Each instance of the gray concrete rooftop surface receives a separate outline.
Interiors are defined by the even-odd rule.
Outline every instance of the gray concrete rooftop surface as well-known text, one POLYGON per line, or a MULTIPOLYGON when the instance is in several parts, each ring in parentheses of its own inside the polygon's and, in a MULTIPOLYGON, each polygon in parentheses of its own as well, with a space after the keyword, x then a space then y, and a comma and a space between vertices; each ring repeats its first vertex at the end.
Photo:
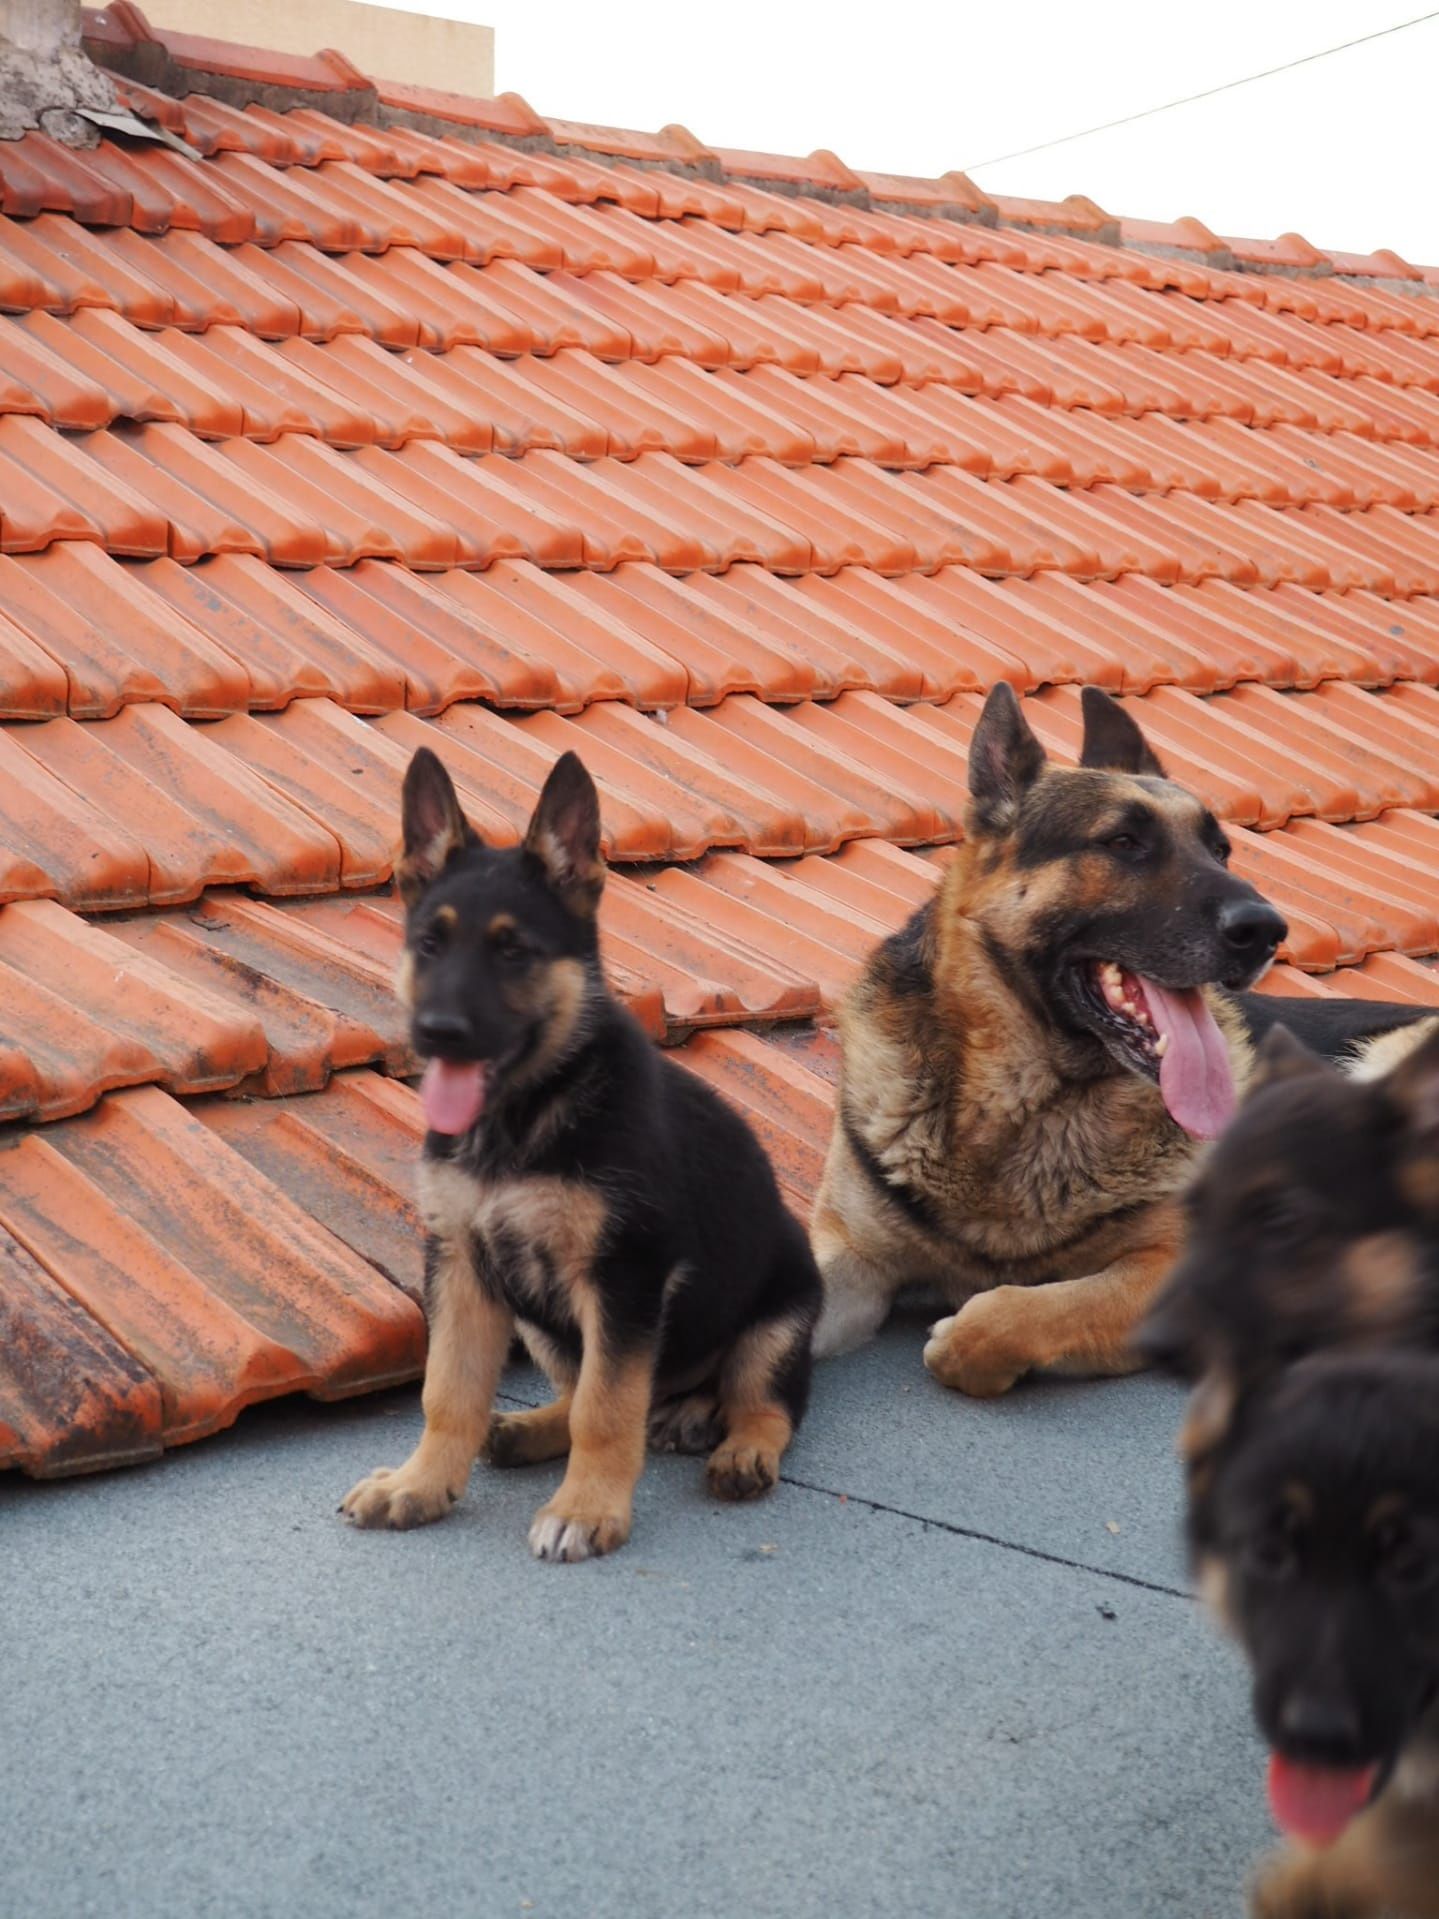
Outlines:
MULTIPOLYGON (((0 1918, 334 1919, 660 1919, 898 1914, 976 1919, 1219 1919, 1242 1912, 1241 1881, 1268 1836, 1243 1668, 1185 1594, 1172 1441, 1179 1395, 1157 1380, 1030 1385, 999 1404, 971 1404, 938 1388, 921 1368, 922 1319, 909 1313, 870 1348, 819 1370, 813 1409, 773 1497, 732 1509, 706 1498, 699 1460, 651 1459, 630 1544, 612 1559, 568 1568, 530 1560, 525 1529, 561 1468, 477 1472, 466 1502, 442 1525, 407 1535, 354 1533, 335 1516, 336 1500, 366 1469, 402 1458, 420 1428, 414 1392, 327 1408, 291 1401, 247 1416, 234 1433, 124 1474, 45 1485, 0 1481, 0 1918)), ((506 1395, 532 1401, 538 1382, 516 1373, 506 1395)))

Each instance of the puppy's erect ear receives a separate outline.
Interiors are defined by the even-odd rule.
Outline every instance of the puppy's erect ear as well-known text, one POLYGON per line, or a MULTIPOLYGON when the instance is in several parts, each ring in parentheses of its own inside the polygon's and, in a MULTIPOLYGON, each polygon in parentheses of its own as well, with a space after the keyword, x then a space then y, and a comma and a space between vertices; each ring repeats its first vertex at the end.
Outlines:
POLYGON ((1288 1028, 1280 1024, 1271 1028, 1257 1049, 1254 1066, 1246 1086, 1246 1097, 1252 1097, 1265 1087, 1305 1077, 1328 1075, 1332 1070, 1322 1058, 1305 1047, 1288 1028))
POLYGON ((406 771, 402 792, 403 854, 396 868, 396 883, 406 906, 412 906, 427 886, 439 875, 453 854, 479 840, 464 818, 450 775, 438 756, 426 746, 417 749, 406 771))
POLYGON ((1080 695, 1084 726, 1080 765, 1085 768, 1165 778, 1165 769, 1150 747, 1137 723, 1113 698, 1098 687, 1086 686, 1080 695))
POLYGON ((605 864, 600 849, 601 824, 598 797, 593 781, 579 757, 572 750, 560 756, 549 774, 526 833, 523 849, 541 863, 551 887, 573 913, 586 918, 595 914, 604 884, 605 864))
POLYGON ((1398 1107, 1403 1117, 1406 1133, 1413 1142, 1431 1149, 1439 1149, 1439 1021, 1425 1021, 1415 1029, 1425 1035, 1380 1083, 1388 1099, 1398 1107))
POLYGON ((969 789, 972 801, 969 823, 971 832, 999 835, 1013 828, 1023 795, 1045 767, 1045 751, 1027 723, 1013 689, 1007 682, 998 682, 990 692, 970 744, 968 764, 969 789))

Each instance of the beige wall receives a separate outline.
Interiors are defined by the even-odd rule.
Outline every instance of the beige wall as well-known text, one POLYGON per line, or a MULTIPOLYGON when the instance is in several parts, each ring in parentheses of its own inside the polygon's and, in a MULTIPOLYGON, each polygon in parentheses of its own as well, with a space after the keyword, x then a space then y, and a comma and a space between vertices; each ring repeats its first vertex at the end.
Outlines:
POLYGON ((483 98, 494 92, 493 29, 351 0, 138 0, 141 10, 154 26, 262 47, 280 52, 309 55, 327 47, 340 51, 369 77, 432 87, 483 98))

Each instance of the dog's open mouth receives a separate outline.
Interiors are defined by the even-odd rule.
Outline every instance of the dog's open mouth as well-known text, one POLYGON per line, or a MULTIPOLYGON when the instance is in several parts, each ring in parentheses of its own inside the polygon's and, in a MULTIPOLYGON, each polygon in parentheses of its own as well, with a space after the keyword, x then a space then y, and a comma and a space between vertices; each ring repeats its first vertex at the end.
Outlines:
POLYGON ((427 1126, 434 1132, 454 1136, 468 1132, 477 1122, 484 1111, 488 1082, 487 1063, 474 1061, 454 1062, 435 1057, 426 1062, 420 1088, 420 1097, 427 1126))
POLYGON ((1320 1847, 1333 1844, 1372 1800, 1381 1770, 1377 1763, 1355 1768, 1330 1768, 1301 1763, 1276 1752, 1271 1755, 1268 1774, 1268 1793, 1271 1811, 1280 1830, 1303 1843, 1320 1847))
POLYGON ((1094 1029, 1114 1054, 1131 1069, 1157 1080, 1170 1117, 1194 1138, 1217 1138, 1234 1114, 1236 1097, 1228 1048, 1200 988, 1172 989, 1109 961, 1089 961, 1081 967, 1085 1001, 1094 1029))

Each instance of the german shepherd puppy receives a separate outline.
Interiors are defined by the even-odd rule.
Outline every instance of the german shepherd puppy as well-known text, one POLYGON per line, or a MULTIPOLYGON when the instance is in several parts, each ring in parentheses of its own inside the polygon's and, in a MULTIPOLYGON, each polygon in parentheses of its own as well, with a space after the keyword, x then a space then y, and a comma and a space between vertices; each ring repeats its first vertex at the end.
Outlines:
POLYGON ((570 1456, 562 1486, 536 1516, 529 1539, 536 1557, 575 1562, 625 1542, 652 1415, 657 1442, 709 1453, 708 1482, 716 1496, 741 1500, 768 1490, 805 1407, 820 1280, 802 1229, 783 1204, 767 1157, 745 1122, 698 1079, 659 1054, 605 987, 595 921, 604 879, 597 792, 573 752, 555 762, 520 848, 487 847, 463 817, 450 777, 436 755, 421 748, 410 762, 403 788, 404 852, 396 874, 407 911, 401 989, 410 1007, 428 1130, 419 1174, 427 1243, 426 1304, 430 1343, 423 1393, 424 1437, 403 1467, 379 1470, 353 1488, 340 1509, 359 1526, 409 1527, 443 1517, 461 1496, 477 1455, 504 1467, 570 1456), (491 1406, 514 1328, 555 1387, 555 1402, 539 1410, 494 1417, 491 1406))
POLYGON ((1146 1358, 1194 1384, 1179 1447, 1193 1476, 1222 1439, 1243 1398, 1302 1355, 1330 1348, 1439 1347, 1439 1020, 1416 1008, 1412 1023, 1352 1048, 1340 1072, 1277 1026, 1261 1044, 1245 1102, 1186 1194, 1187 1231, 1184 1256, 1163 1288, 1136 1342, 1146 1358))
MULTIPOLYGON (((1273 1023, 1272 1003, 1243 993, 1265 971, 1287 929, 1280 914, 1227 868, 1229 845, 1219 824, 1194 796, 1170 781, 1129 714, 1097 688, 1084 689, 1082 763, 1072 771, 1051 767, 1008 684, 992 690, 971 743, 966 839, 935 897, 877 950, 842 1010, 843 1069, 836 1123, 814 1219, 813 1241, 827 1290, 816 1351, 836 1353, 876 1331, 899 1288, 914 1281, 938 1288, 963 1309, 932 1327, 924 1362, 943 1383, 974 1395, 1002 1394, 1030 1369, 1120 1373, 1142 1364, 1130 1338, 1181 1245, 1180 1194, 1199 1148, 1223 1131, 1250 1066, 1251 1036, 1273 1023)), ((1394 1025, 1414 1010, 1316 1002, 1315 1017, 1335 1036, 1394 1025)))
POLYGON ((1385 1354, 1307 1358, 1249 1397, 1216 1449, 1212 1472, 1191 1499, 1188 1525, 1193 1566, 1206 1597, 1249 1656, 1256 1718, 1270 1750, 1269 1797, 1276 1823, 1293 1842, 1262 1869, 1250 1908, 1261 1919, 1439 1919, 1439 1366, 1439 1355, 1385 1354))

